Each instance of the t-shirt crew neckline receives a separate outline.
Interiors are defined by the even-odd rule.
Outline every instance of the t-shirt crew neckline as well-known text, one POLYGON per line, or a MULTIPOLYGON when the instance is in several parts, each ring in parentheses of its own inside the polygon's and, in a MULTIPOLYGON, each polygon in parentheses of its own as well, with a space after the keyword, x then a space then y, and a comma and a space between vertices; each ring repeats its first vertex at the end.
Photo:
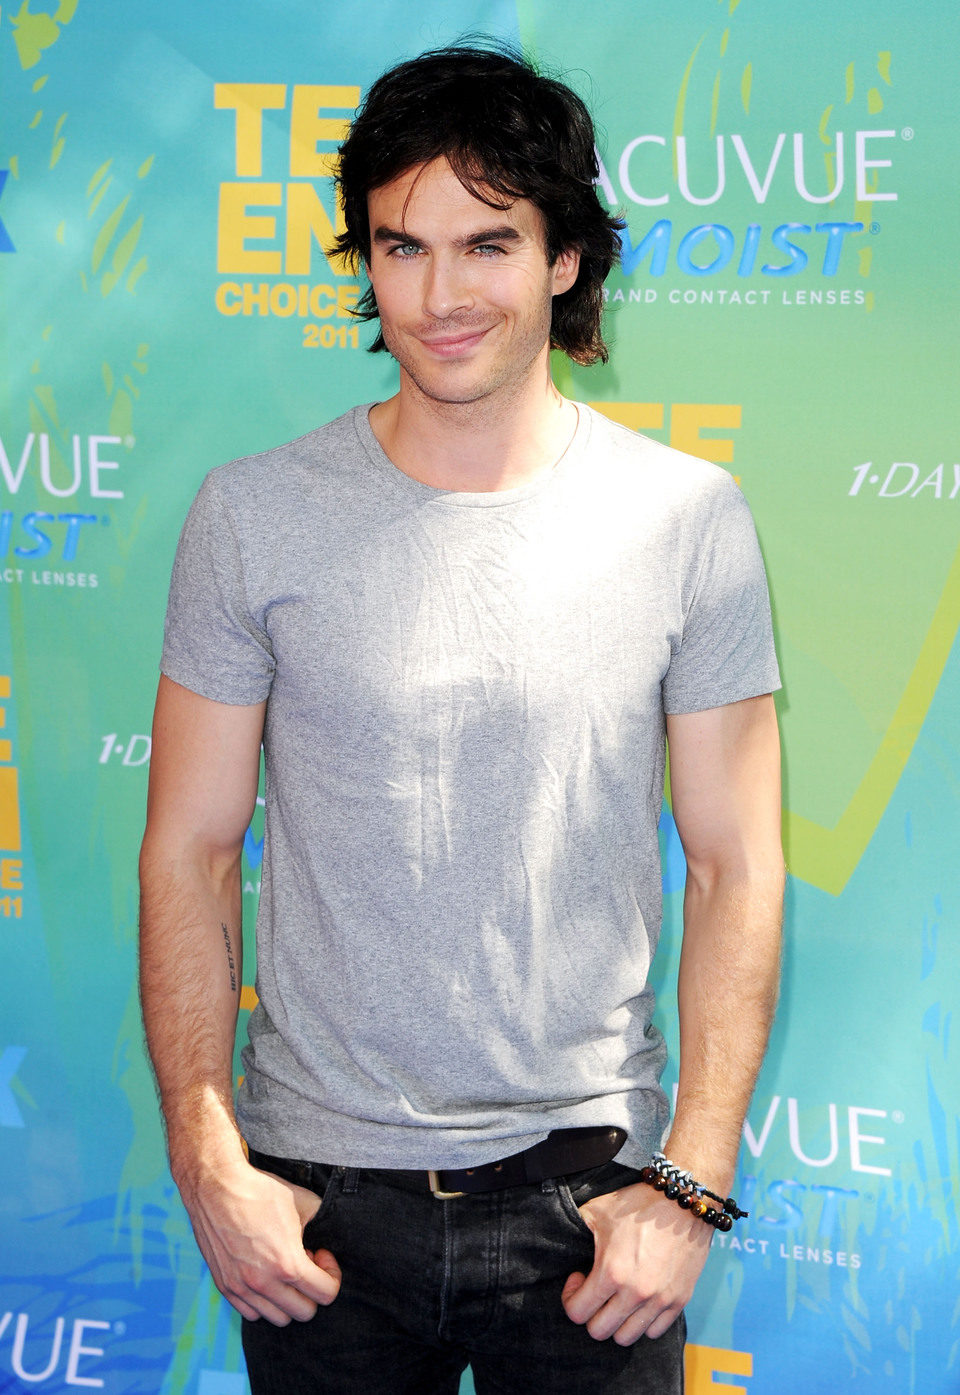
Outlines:
POLYGON ((353 421, 360 444, 374 466, 394 487, 423 500, 454 507, 503 507, 536 495, 570 473, 587 448, 590 435, 590 414, 584 403, 575 402, 578 420, 574 433, 566 449, 553 467, 542 472, 526 484, 506 490, 474 492, 441 489, 421 482, 403 472, 388 457, 376 437, 369 422, 369 412, 376 403, 370 403, 353 408, 353 421))

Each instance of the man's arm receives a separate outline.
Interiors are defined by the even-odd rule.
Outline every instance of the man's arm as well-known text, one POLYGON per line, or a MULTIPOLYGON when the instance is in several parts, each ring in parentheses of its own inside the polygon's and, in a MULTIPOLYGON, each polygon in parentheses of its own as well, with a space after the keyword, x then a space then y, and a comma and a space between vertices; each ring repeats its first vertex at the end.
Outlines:
POLYGON ((265 705, 232 706, 211 701, 161 677, 155 714, 146 830, 141 853, 141 995, 146 1032, 166 1122, 172 1172, 191 1217, 197 1240, 219 1289, 246 1318, 266 1317, 277 1325, 308 1318, 337 1294, 340 1271, 327 1251, 310 1256, 302 1249, 302 1227, 318 1207, 317 1195, 249 1166, 234 1117, 232 1063, 241 985, 242 942, 240 860, 244 835, 255 805, 265 705))
MULTIPOLYGON (((766 1045, 777 997, 784 870, 780 834, 780 769, 778 728, 772 696, 762 696, 707 711, 667 717, 673 811, 687 861, 683 940, 678 987, 680 1030, 679 1084, 674 1121, 664 1150, 672 1161, 719 1195, 727 1196, 733 1181, 743 1122, 766 1045)), ((642 1335, 662 1336, 688 1300, 708 1254, 712 1229, 648 1186, 639 1184, 586 1203, 581 1212, 596 1238, 596 1259, 589 1276, 571 1275, 563 1293, 567 1314, 598 1339, 609 1337, 626 1346, 642 1335)))

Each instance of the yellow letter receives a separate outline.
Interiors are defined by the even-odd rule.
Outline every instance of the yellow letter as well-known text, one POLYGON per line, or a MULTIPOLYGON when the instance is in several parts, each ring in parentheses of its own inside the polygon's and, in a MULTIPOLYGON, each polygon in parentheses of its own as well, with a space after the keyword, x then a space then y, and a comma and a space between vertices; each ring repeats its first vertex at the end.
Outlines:
POLYGON ((236 111, 235 134, 235 171, 238 177, 259 177, 262 172, 262 114, 265 109, 282 109, 286 103, 286 84, 217 83, 214 90, 215 109, 231 109, 236 111))
POLYGON ((240 286, 235 282, 223 282, 218 285, 215 295, 215 302, 217 310, 224 315, 235 315, 240 313, 240 305, 237 298, 240 294, 240 286))
POLYGON ((337 317, 349 319, 354 317, 350 313, 360 297, 360 286, 355 283, 348 284, 340 283, 337 289, 337 317))
MULTIPOLYGON (((19 807, 18 772, 17 767, 7 766, 0 770, 0 848, 9 851, 19 851, 21 847, 21 833, 19 807)), ((12 762, 12 743, 5 739, 0 742, 0 760, 12 762)), ((9 698, 11 694, 11 681, 9 675, 0 676, 0 698, 9 698)), ((0 729, 6 725, 6 709, 0 706, 0 729)))
POLYGON ((22 890, 22 860, 5 858, 0 863, 0 886, 5 890, 22 890))
POLYGON ((672 405, 671 418, 670 445, 677 449, 715 463, 732 463, 734 454, 734 442, 728 438, 702 439, 700 433, 703 428, 740 428, 742 410, 740 404, 700 404, 679 403, 672 405))
POLYGON ((591 402, 589 405, 615 422, 635 431, 660 429, 663 425, 663 405, 646 403, 604 402, 591 402))
POLYGON ((223 183, 220 187, 217 272, 230 274, 249 273, 278 274, 282 268, 282 257, 280 251, 248 250, 245 245, 246 238, 273 239, 276 235, 276 219, 270 215, 256 216, 247 213, 248 206, 276 207, 282 204, 282 186, 278 183, 223 183))
POLYGON ((19 809, 18 772, 15 767, 0 767, 0 847, 10 851, 19 851, 21 844, 21 835, 19 809))
POLYGON ((318 177, 332 172, 325 160, 324 154, 316 150, 319 140, 340 143, 346 135, 350 125, 349 118, 319 117, 320 109, 355 109, 359 102, 359 86, 341 86, 295 85, 293 92, 290 137, 290 177, 318 177))
POLYGON ((721 1391, 726 1395, 749 1395, 746 1387, 713 1381, 714 1374, 753 1376, 752 1355, 748 1353, 687 1344, 685 1351, 685 1378, 687 1395, 710 1395, 710 1392, 721 1391))
MULTIPOLYGON (((314 237, 336 274, 342 274, 342 259, 332 257, 330 251, 336 235, 344 226, 339 205, 336 211, 335 226, 312 183, 292 183, 287 186, 287 214, 285 272, 292 275, 306 275, 310 273, 312 247, 312 237, 314 237)), ((332 173, 332 165, 336 158, 333 153, 316 157, 331 163, 327 173, 332 173)))

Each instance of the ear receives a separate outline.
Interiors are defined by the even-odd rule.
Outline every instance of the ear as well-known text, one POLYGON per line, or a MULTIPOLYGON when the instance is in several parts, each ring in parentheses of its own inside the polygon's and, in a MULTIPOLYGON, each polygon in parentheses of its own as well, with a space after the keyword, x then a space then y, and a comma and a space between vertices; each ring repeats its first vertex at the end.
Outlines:
POLYGON ((552 267, 553 277, 553 296, 559 295, 570 289, 575 283, 578 275, 580 262, 580 251, 572 248, 561 251, 552 267))

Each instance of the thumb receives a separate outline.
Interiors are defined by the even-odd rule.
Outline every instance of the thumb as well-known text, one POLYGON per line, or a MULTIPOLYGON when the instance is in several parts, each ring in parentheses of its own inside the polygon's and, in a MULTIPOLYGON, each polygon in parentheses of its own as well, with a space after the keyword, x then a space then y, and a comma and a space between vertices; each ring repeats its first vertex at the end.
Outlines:
POLYGON ((569 1275, 563 1287, 561 1295, 561 1300, 564 1306, 569 1302, 580 1289, 586 1280, 586 1276, 582 1273, 575 1271, 569 1275))
POLYGON ((322 1199, 316 1192, 292 1184, 287 1183, 299 1217, 301 1228, 305 1228, 308 1223, 319 1211, 322 1199))
POLYGON ((340 1267, 332 1253, 325 1249, 319 1249, 315 1251, 305 1250, 306 1255, 331 1281, 327 1287, 327 1291, 321 1301, 325 1303, 332 1302, 340 1290, 342 1275, 340 1267))

